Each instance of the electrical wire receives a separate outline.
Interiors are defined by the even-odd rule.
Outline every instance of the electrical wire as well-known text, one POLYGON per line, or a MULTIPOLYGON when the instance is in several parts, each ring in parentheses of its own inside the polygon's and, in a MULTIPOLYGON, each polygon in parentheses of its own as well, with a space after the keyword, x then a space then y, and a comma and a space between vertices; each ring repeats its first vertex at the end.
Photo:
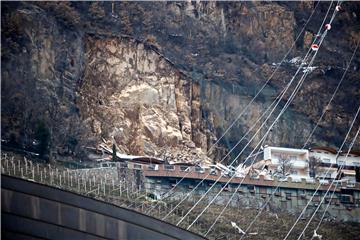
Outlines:
MULTIPOLYGON (((212 150, 214 146, 216 146, 227 133, 241 117, 245 112, 248 108, 260 94, 267 85, 278 70, 289 54, 290 54, 296 43, 304 31, 306 27, 316 10, 319 4, 319 1, 314 8, 311 14, 305 23, 303 27, 288 51, 283 58, 274 71, 260 89, 252 99, 245 107, 240 113, 237 117, 228 127, 225 131, 209 149, 207 152, 207 154, 212 150)), ((187 172, 170 190, 163 195, 164 196, 165 196, 171 192, 173 192, 176 187, 188 176, 189 172, 187 172)), ((147 211, 146 214, 149 214, 152 210, 156 208, 157 203, 147 211)), ((230 152, 226 155, 230 154, 231 150, 230 152)), ((163 200, 167 198, 166 196, 163 200)), ((222 162, 223 160, 219 161, 222 162)))
MULTIPOLYGON (((295 94, 291 96, 287 104, 286 108, 284 108, 275 120, 270 128, 271 129, 272 127, 276 122, 285 110, 295 96, 297 92, 300 88, 303 81, 305 79, 309 71, 306 71, 304 75, 302 76, 306 76, 302 79, 302 81, 300 80, 295 90, 295 94)), ((219 195, 223 190, 227 184, 225 184, 225 185, 218 193, 213 199, 204 209, 189 226, 187 229, 191 228, 191 227, 199 218, 214 201, 219 195)), ((321 38, 319 45, 320 48, 320 46, 325 37, 327 33, 328 29, 326 29, 321 38)), ((314 60, 316 56, 317 52, 316 52, 313 57, 309 66, 311 66, 311 65, 314 60)), ((330 24, 333 20, 335 15, 335 11, 331 19, 330 24)), ((227 182, 229 183, 234 176, 227 182)), ((241 184, 243 181, 239 184, 238 188, 239 188, 241 184)), ((181 222, 180 220, 177 225, 181 222)), ((233 195, 237 192, 235 191, 233 195)), ((217 219, 221 216, 219 215, 217 219)), ((251 166, 253 164, 252 162, 251 166)), ((200 198, 199 202, 201 200, 200 198)), ((193 209, 195 207, 194 205, 193 209)), ((225 206, 224 210, 226 208, 225 206)), ((214 226, 214 225, 215 224, 211 225, 214 226)), ((254 151, 256 148, 253 150, 254 151)))
MULTIPOLYGON (((305 232, 311 222, 320 208, 327 195, 331 188, 334 182, 334 180, 333 180, 326 191, 324 196, 317 207, 309 220, 301 233, 298 237, 297 240, 301 240, 300 239, 305 232)), ((359 134, 360 128, 358 128, 358 130, 353 139, 350 145, 343 163, 341 165, 337 172, 337 174, 341 173, 349 154, 353 146, 358 135, 359 134)), ((359 105, 359 109, 358 112, 360 110, 360 106, 359 105)), ((335 186, 334 190, 334 192, 336 188, 335 186)), ((346 142, 346 139, 345 140, 346 142)))
MULTIPOLYGON (((318 186, 313 194, 306 205, 305 206, 295 222, 286 235, 283 240, 285 240, 287 239, 297 223, 305 212, 307 208, 312 201, 315 195, 318 191, 322 185, 321 180, 318 186)), ((343 142, 336 156, 336 158, 338 157, 348 137, 358 115, 360 110, 360 105, 359 107, 349 129, 343 142)), ((324 180, 326 175, 327 175, 331 168, 332 168, 333 164, 331 164, 328 168, 322 179, 323 180, 324 180)))
MULTIPOLYGON (((341 84, 341 83, 345 76, 349 68, 352 61, 354 55, 355 55, 358 45, 357 45, 351 57, 348 65, 342 76, 342 77, 333 94, 327 105, 328 106, 330 105, 333 99, 341 84)), ((273 196, 275 192, 276 192, 280 185, 280 182, 276 187, 275 189, 265 203, 253 220, 249 225, 245 231, 245 234, 251 227, 256 220, 258 218, 262 211, 266 206, 269 202, 273 196)), ((321 115, 320 119, 319 118, 318 123, 322 120, 321 119, 324 115, 321 115)), ((318 124, 313 128, 313 130, 311 134, 313 133, 318 124)), ((302 149, 304 149, 306 145, 306 143, 305 143, 302 149)), ((244 235, 239 239, 241 240, 245 235, 244 235)), ((311 137, 307 138, 310 139, 310 138, 311 137)))

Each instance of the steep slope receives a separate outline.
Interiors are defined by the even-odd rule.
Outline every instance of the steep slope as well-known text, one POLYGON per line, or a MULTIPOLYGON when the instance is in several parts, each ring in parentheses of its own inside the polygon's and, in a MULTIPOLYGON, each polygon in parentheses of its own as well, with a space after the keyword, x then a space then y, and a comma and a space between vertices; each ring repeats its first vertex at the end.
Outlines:
MULTIPOLYGON (((184 159, 198 158, 202 159, 212 143, 220 136, 252 98, 273 71, 290 47, 313 10, 314 15, 284 64, 245 114, 221 142, 222 146, 230 148, 266 108, 296 70, 296 65, 290 59, 303 56, 319 27, 330 3, 320 2, 315 10, 316 2, 283 2, 277 3, 241 2, 38 2, 3 2, 2 10, 2 137, 20 145, 34 148, 33 140, 45 135, 48 139, 50 152, 65 157, 80 156, 84 146, 94 146, 104 140, 110 144, 114 139, 123 152, 134 154, 174 155, 185 155, 184 159), (45 128, 49 134, 41 134, 45 128)), ((353 49, 360 38, 359 29, 360 24, 359 4, 345 1, 326 39, 315 63, 316 68, 309 76, 295 100, 268 137, 266 144, 301 147, 318 118, 342 74, 353 49)), ((325 118, 311 140, 312 144, 336 146, 341 142, 353 115, 354 109, 360 104, 359 79, 359 53, 357 53, 344 82, 325 118)), ((218 161, 225 153, 221 146, 210 156, 218 161)))

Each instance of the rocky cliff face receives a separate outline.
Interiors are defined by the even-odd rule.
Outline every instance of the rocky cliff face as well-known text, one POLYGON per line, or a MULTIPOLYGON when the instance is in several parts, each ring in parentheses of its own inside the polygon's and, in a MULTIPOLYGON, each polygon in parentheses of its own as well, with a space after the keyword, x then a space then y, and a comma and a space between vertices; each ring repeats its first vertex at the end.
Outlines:
POLYGON ((199 85, 175 69, 170 62, 147 46, 140 42, 130 38, 108 38, 86 37, 86 52, 84 77, 79 88, 80 97, 79 105, 83 120, 91 130, 92 135, 106 139, 114 139, 123 153, 144 154, 152 156, 165 156, 172 153, 182 152, 185 161, 190 161, 194 154, 200 154, 207 151, 208 141, 212 135, 205 135, 202 125, 201 109, 199 95, 199 85))
MULTIPOLYGON (((312 2, 288 2, 274 3, 240 2, 102 2, 16 3, 4 2, 2 9, 2 137, 22 145, 29 145, 38 134, 39 126, 45 125, 49 132, 50 149, 60 156, 72 156, 80 153, 84 146, 93 146, 104 141, 110 144, 114 141, 122 151, 130 154, 169 155, 176 158, 183 154, 185 159, 206 159, 206 152, 243 109, 274 70, 291 46, 316 4, 312 2)), ((343 3, 343 10, 336 18, 315 63, 316 68, 309 76, 293 103, 268 136, 266 144, 301 147, 318 118, 338 82, 355 45, 359 40, 359 5, 355 3, 343 3)), ((211 158, 218 160, 224 155, 224 148, 231 148, 267 107, 296 70, 296 57, 302 57, 314 36, 330 3, 319 3, 312 18, 282 66, 261 94, 221 142, 221 147, 212 152, 211 158)), ((339 146, 354 114, 354 109, 360 104, 359 79, 359 54, 356 54, 345 81, 311 142, 316 145, 339 146)))

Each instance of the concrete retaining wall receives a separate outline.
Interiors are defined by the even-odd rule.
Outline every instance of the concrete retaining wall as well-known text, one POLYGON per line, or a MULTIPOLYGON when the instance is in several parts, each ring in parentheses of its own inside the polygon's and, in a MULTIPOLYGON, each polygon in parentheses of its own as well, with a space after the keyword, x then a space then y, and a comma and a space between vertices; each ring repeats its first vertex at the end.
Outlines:
POLYGON ((205 239, 200 236, 179 228, 173 225, 145 215, 126 209, 59 189, 12 177, 2 175, 1 179, 2 181, 2 235, 4 239, 123 239, 205 239))

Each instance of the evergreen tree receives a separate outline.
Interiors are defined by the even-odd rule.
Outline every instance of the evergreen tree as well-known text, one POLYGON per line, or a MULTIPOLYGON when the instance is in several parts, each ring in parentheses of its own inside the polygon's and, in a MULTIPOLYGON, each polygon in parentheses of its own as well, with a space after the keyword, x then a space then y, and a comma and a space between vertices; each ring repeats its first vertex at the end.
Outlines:
POLYGON ((39 153, 40 157, 44 157, 49 151, 50 136, 50 132, 49 130, 44 123, 45 122, 39 122, 39 123, 35 131, 35 138, 39 143, 37 147, 37 152, 39 153))
POLYGON ((112 151, 112 161, 115 161, 116 159, 116 146, 113 142, 112 151))

